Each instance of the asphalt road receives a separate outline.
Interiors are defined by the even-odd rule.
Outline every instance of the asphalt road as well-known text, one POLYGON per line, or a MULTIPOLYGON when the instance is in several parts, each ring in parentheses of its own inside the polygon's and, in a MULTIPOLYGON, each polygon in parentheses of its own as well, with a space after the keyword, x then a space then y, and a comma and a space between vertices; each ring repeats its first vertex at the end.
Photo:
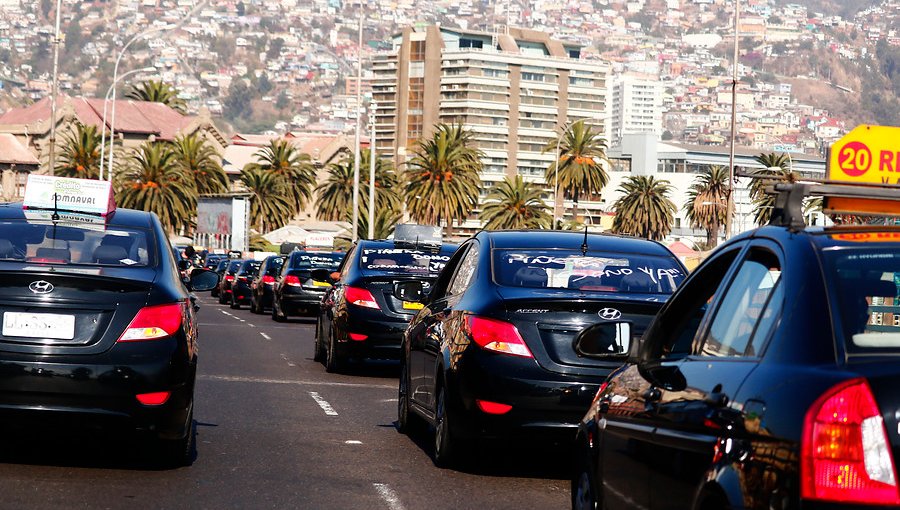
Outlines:
POLYGON ((444 509, 538 509, 567 508, 569 499, 567 455, 550 449, 534 449, 531 444, 480 448, 478 457, 466 471, 438 469, 432 464, 427 430, 411 438, 396 431, 397 364, 369 362, 352 368, 353 374, 327 374, 321 364, 312 361, 315 321, 305 319, 277 324, 268 317, 219 305, 206 294, 200 301, 201 350, 195 407, 197 427, 197 456, 192 466, 169 470, 155 469, 143 461, 139 451, 125 439, 100 435, 19 431, 5 433, 0 450, 0 508, 175 508, 444 509))

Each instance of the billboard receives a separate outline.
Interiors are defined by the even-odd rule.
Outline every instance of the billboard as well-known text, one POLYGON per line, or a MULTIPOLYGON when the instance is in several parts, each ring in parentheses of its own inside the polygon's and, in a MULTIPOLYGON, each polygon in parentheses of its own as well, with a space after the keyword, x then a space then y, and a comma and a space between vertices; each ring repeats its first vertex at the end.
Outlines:
POLYGON ((233 198, 199 198, 197 206, 197 233, 202 234, 209 234, 230 235, 232 232, 233 198))

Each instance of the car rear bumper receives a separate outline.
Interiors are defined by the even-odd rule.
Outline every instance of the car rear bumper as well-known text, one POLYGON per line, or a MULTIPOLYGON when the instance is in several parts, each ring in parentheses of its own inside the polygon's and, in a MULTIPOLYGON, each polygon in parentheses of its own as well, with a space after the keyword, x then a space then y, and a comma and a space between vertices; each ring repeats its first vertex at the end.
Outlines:
POLYGON ((233 299, 237 302, 245 303, 250 301, 251 297, 251 291, 249 287, 245 285, 241 284, 237 284, 232 286, 232 293, 233 299))
POLYGON ((343 335, 338 335, 338 351, 341 356, 386 359, 399 359, 401 352, 400 347, 403 334, 409 324, 408 320, 383 318, 377 319, 363 318, 351 313, 343 335), (365 335, 364 339, 354 339, 352 335, 365 335))
POLYGON ((319 309, 320 303, 324 293, 318 292, 295 291, 290 293, 283 293, 280 302, 282 311, 290 315, 309 314, 315 314, 319 309))

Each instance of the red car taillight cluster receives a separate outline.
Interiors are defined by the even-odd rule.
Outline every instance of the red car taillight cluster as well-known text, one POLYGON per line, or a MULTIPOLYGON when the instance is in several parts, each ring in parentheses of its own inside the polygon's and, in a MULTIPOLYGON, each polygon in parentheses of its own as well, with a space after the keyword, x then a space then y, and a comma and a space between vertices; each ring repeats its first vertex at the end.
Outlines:
POLYGON ((366 308, 380 310, 380 307, 372 294, 369 290, 362 288, 347 286, 345 292, 345 297, 347 302, 354 305, 366 308))
POLYGON ((467 320, 469 328, 469 333, 473 341, 481 348, 500 353, 529 358, 534 357, 515 326, 507 322, 475 316, 468 316, 467 320))
POLYGON ((122 342, 127 342, 153 340, 174 335, 181 327, 183 319, 186 313, 187 302, 174 303, 144 307, 139 310, 117 341, 122 342))
POLYGON ((275 281, 275 277, 270 275, 264 275, 262 278, 262 282, 267 285, 273 285, 275 281))
POLYGON ((284 279, 284 284, 290 286, 297 287, 302 286, 302 283, 298 277, 294 275, 287 275, 284 279))
POLYGON ((804 422, 801 456, 801 491, 803 498, 833 502, 890 505, 900 504, 895 467, 884 423, 870 388, 865 379, 856 379, 836 385, 819 398, 807 412, 804 422))
POLYGON ((232 282, 235 280, 235 276, 230 274, 226 274, 224 278, 224 281, 228 282, 232 282))

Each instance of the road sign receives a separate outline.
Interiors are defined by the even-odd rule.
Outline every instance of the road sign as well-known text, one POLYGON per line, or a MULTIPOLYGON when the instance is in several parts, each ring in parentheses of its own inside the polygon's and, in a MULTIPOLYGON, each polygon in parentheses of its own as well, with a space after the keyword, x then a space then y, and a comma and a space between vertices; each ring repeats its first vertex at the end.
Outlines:
POLYGON ((829 161, 827 179, 835 181, 886 184, 900 184, 900 127, 860 125, 832 145, 829 161))

